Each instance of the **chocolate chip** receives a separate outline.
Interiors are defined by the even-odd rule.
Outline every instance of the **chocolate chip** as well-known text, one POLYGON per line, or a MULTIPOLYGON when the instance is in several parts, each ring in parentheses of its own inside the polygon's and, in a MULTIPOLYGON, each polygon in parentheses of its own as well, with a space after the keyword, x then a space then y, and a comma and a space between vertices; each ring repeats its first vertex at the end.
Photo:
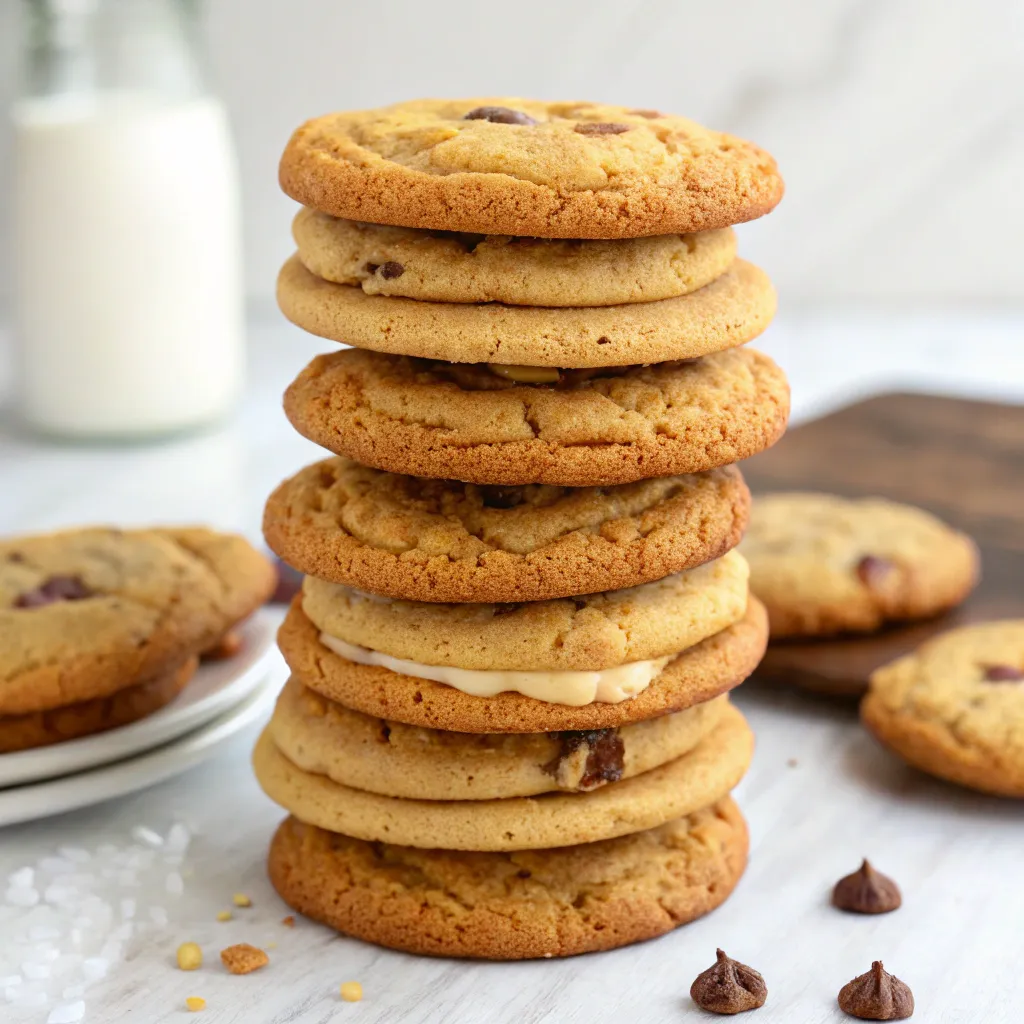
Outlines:
POLYGON ((483 505, 487 507, 501 509, 511 509, 522 503, 523 499, 522 488, 492 485, 479 487, 483 505))
POLYGON ((1024 680, 1024 670, 1014 666, 1006 664, 989 665, 984 667, 984 677, 986 681, 993 682, 1013 682, 1024 680))
POLYGON ((617 123, 599 123, 588 122, 575 124, 574 132, 584 135, 592 135, 621 134, 631 129, 632 125, 617 123))
POLYGON ((495 123, 530 126, 537 123, 534 119, 524 112, 498 106, 483 106, 474 109, 465 115, 463 119, 470 120, 484 120, 495 123))
POLYGON ((387 261, 380 267, 379 272, 381 277, 386 280, 390 280, 400 277, 404 273, 405 269, 401 263, 394 261, 387 261))
POLYGON ((898 886, 892 879, 875 870, 865 858, 859 870, 843 878, 835 885, 832 896, 832 903, 836 908, 854 913, 871 914, 887 913, 899 908, 902 902, 901 894, 898 886))
POLYGON ((11 552, 6 556, 6 562, 18 564, 24 563, 25 559, 24 555, 17 551, 11 552))
POLYGON ((379 265, 371 262, 367 262, 364 266, 364 270, 368 273, 372 275, 376 273, 379 268, 379 265))
POLYGON ((275 589, 268 603, 273 604, 289 604, 297 594, 301 593, 303 575, 280 559, 276 557, 274 561, 277 580, 275 589))
POLYGON ((856 569, 858 577, 868 588, 880 587, 895 567, 893 563, 887 559, 872 555, 866 555, 859 562, 856 569))
POLYGON ((617 728, 608 728, 599 730, 567 731, 554 734, 559 743, 559 754, 544 767, 551 774, 557 778, 568 768, 567 762, 579 752, 584 752, 586 757, 581 774, 574 787, 581 791, 592 790, 606 783, 619 781, 622 777, 624 761, 624 745, 617 728))
POLYGON ((642 117, 648 119, 656 119, 666 116, 657 110, 643 109, 635 109, 627 111, 630 115, 642 117))
POLYGON ((82 581, 79 577, 57 575, 49 578, 34 590, 22 594, 15 600, 15 608, 36 608, 64 601, 78 601, 89 597, 94 594, 82 581))
POLYGON ((762 1007, 767 997, 767 988, 761 973, 729 957, 719 948, 716 952, 716 963, 697 977, 691 986, 690 995, 694 1002, 704 1010, 725 1015, 732 1015, 762 1007))
POLYGON ((842 988, 838 996, 839 1007, 847 1014, 861 1019, 878 1020, 908 1019, 914 1013, 914 1001, 912 993, 907 985, 894 976, 885 972, 882 961, 874 961, 870 971, 854 979, 842 988))

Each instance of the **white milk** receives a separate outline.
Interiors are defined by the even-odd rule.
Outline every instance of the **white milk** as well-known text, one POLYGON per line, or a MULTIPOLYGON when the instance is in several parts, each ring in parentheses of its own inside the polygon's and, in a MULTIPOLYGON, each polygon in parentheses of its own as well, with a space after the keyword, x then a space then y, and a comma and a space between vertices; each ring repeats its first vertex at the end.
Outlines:
POLYGON ((101 93, 97 96, 22 100, 14 107, 16 321, 20 406, 26 422, 45 432, 75 437, 140 437, 185 429, 214 420, 231 408, 241 385, 243 342, 239 197, 233 151, 222 106, 211 97, 173 103, 131 94, 101 93))

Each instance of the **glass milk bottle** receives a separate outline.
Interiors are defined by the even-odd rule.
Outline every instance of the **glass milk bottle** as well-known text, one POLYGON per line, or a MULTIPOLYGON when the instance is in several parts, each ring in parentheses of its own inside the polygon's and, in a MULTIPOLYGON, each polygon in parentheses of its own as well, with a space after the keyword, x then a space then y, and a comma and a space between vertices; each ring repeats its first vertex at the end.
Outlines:
POLYGON ((183 431, 214 421, 230 410, 240 390, 244 357, 239 192, 234 154, 223 106, 208 90, 201 65, 196 4, 183 0, 29 0, 24 3, 24 59, 22 91, 12 110, 15 155, 14 240, 17 395, 23 420, 41 432, 68 438, 138 439, 183 431))

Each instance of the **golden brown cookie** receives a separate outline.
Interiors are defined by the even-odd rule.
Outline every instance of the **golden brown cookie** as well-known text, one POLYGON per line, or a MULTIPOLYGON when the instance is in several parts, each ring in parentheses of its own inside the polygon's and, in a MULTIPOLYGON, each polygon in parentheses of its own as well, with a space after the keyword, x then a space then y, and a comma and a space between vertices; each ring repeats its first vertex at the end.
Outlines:
POLYGON ((481 365, 441 363, 351 349, 316 357, 286 391, 284 406, 292 425, 306 437, 329 450, 377 468, 416 476, 501 485, 539 483, 569 486, 608 486, 661 476, 698 472, 739 461, 767 448, 784 433, 791 401, 785 375, 768 356, 749 348, 735 348, 693 361, 616 368, 605 371, 559 371, 556 384, 516 383, 481 365))
POLYGON ((304 579, 302 605, 305 615, 325 634, 340 641, 409 662, 479 671, 597 671, 631 663, 673 656, 743 618, 748 597, 746 562, 733 550, 714 561, 638 587, 574 597, 516 604, 446 604, 391 600, 311 577, 304 579))
POLYGON ((958 605, 975 586, 979 569, 977 548, 972 540, 921 509, 876 498, 852 500, 826 494, 792 492, 761 495, 754 501, 749 528, 740 547, 751 563, 750 588, 768 608, 772 638, 803 637, 878 630, 886 623, 926 618, 958 605))
POLYGON ((664 478, 612 488, 573 489, 538 486, 492 488, 385 473, 339 457, 311 465, 278 487, 267 502, 263 532, 270 547, 291 566, 311 575, 388 597, 429 602, 499 602, 532 601, 631 587, 711 561, 737 545, 746 524, 750 496, 737 469, 728 467, 697 475, 664 478))
POLYGON ((560 240, 429 231, 343 220, 304 207, 292 223, 300 261, 314 275, 334 283, 359 286, 367 295, 383 295, 438 302, 498 302, 514 305, 558 307, 611 305, 671 298, 697 290, 723 274, 735 259, 736 241, 732 229, 621 240, 560 240))
POLYGON ((342 785, 395 798, 430 800, 483 800, 530 796, 556 791, 583 792, 648 771, 689 752, 720 722, 729 698, 724 696, 679 712, 614 729, 528 734, 473 734, 421 728, 362 714, 323 697, 292 678, 281 692, 268 731, 280 752, 304 772, 325 776, 342 785))
POLYGON ((234 625, 257 609, 274 589, 274 572, 269 562, 241 537, 205 529, 184 527, 141 530, 88 528, 0 541, 0 715, 18 715, 98 699, 176 669, 184 661, 210 647, 234 625))
POLYGON ((304 205, 353 220, 453 231, 563 238, 621 238, 722 227, 765 215, 782 199, 783 185, 772 156, 750 143, 706 128, 686 119, 654 111, 579 102, 553 103, 516 98, 478 99, 418 100, 375 109, 331 114, 307 122, 291 136, 278 173, 283 191, 304 205))
POLYGON ((540 851, 473 853, 409 848, 361 841, 321 830, 290 817, 279 827, 270 848, 269 875, 276 890, 294 909, 356 938, 416 954, 508 960, 572 955, 614 948, 661 935, 714 909, 729 896, 746 866, 748 839, 745 824, 733 800, 726 798, 714 806, 653 829, 598 843, 540 851))
POLYGON ((767 637, 767 615, 757 600, 750 599, 744 619, 673 658, 649 686, 633 698, 616 703, 593 703, 583 706, 558 705, 507 691, 488 698, 473 696, 443 684, 396 673, 380 667, 357 664, 340 657, 320 642, 318 629, 302 612, 298 598, 288 613, 278 635, 279 646, 291 670, 302 683, 326 697, 365 714, 427 728, 476 733, 520 733, 613 728, 691 707, 729 691, 749 676, 764 653, 767 637))
POLYGON ((1007 620, 967 626, 938 635, 912 653, 873 672, 869 689, 861 705, 861 718, 872 733, 905 761, 923 771, 982 792, 1011 797, 1024 798, 1024 620, 1007 620))
POLYGON ((198 659, 192 657, 176 670, 151 680, 121 689, 106 697, 55 708, 50 710, 19 715, 0 715, 0 754, 47 746, 118 728, 149 716, 173 701, 190 681, 198 665, 198 659))
POLYGON ((741 345, 758 336, 769 325, 776 307, 775 292, 763 271, 740 259, 725 273, 698 291, 674 298, 622 305, 563 308, 433 302, 366 294, 361 288, 331 283, 311 274, 294 255, 280 270, 277 287, 278 305, 289 320, 309 333, 357 347, 381 352, 457 362, 572 368, 618 366, 693 358, 741 345))
POLYGON ((739 711, 728 705, 718 724, 689 753, 645 773, 584 793, 550 793, 539 796, 492 800, 452 801, 397 799, 363 791, 299 769, 277 749, 268 730, 262 734, 252 755, 257 781, 269 797, 305 823, 361 839, 421 847, 480 851, 537 849, 597 841, 651 828, 708 806, 728 795, 745 773, 753 753, 753 735, 739 711))

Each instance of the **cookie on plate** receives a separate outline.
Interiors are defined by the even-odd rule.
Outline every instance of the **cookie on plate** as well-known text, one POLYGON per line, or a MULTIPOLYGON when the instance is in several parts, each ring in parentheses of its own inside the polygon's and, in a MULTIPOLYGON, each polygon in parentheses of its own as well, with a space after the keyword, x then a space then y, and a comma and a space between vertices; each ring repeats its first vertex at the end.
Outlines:
POLYGON ((745 774, 753 752, 753 735, 740 712, 728 705, 719 721, 697 745, 680 757, 633 777, 584 793, 550 793, 539 796, 467 801, 400 799, 360 790, 298 768, 276 746, 269 730, 265 730, 252 755, 257 781, 269 797, 303 822, 356 838, 431 849, 490 851, 533 850, 598 841, 654 827, 709 806, 727 796, 745 774))
POLYGON ((456 303, 499 302, 503 304, 552 307, 612 305, 672 298, 695 291, 725 273, 735 259, 736 239, 731 229, 620 240, 560 240, 429 231, 344 220, 304 207, 292 223, 300 261, 313 275, 335 283, 358 286, 367 294, 456 303))
POLYGON ((417 100, 369 110, 336 113, 310 120, 294 133, 281 159, 279 178, 285 192, 302 204, 339 217, 368 222, 473 233, 609 239, 720 228, 768 214, 783 196, 783 184, 771 155, 747 142, 662 112, 577 102, 552 103, 516 98, 458 100, 417 100))
POLYGON ((694 292, 657 301, 608 306, 574 307, 537 307, 488 303, 444 303, 368 294, 358 287, 332 283, 309 272, 295 255, 284 264, 277 281, 277 301, 286 318, 308 333, 372 351, 457 362, 572 368, 620 366, 692 358, 741 345, 758 336, 769 325, 776 308, 776 295, 764 271, 743 260, 736 260, 722 276, 694 292))
POLYGON ((0 715, 26 714, 108 697, 118 691, 176 670, 183 662, 215 645, 230 629, 258 608, 274 589, 275 578, 269 562, 241 537, 200 528, 135 529, 88 528, 0 540, 0 715))
POLYGON ((71 704, 49 710, 16 715, 0 715, 0 754, 47 746, 80 738, 123 726, 149 716, 172 702, 190 681, 198 665, 198 659, 191 658, 176 669, 152 680, 132 685, 117 691, 106 697, 71 704))
POLYGON ((605 701, 577 704, 556 703, 508 690, 483 697, 440 682, 345 658, 323 642, 334 643, 303 612, 299 599, 292 605, 277 636, 281 650, 296 679, 325 697, 369 715, 423 727, 473 733, 513 733, 591 730, 613 728, 682 710, 721 695, 743 682, 754 670, 763 655, 768 635, 766 614, 762 605, 751 597, 742 619, 671 658, 660 671, 655 671, 649 685, 632 696, 613 702, 618 693, 604 693, 605 701))
POLYGON ((826 494, 792 492, 761 495, 754 500, 750 524, 740 548, 751 565, 750 589, 768 608, 772 639, 874 632, 888 623, 928 618, 962 602, 977 582, 979 569, 977 548, 972 540, 921 509, 877 498, 848 499, 826 494))
POLYGON ((1024 620, 1007 620, 967 626, 946 632, 924 643, 918 650, 874 672, 860 711, 865 725, 879 740, 910 764, 936 776, 986 793, 1024 798, 1024 736, 1020 724, 1024 719, 1024 620))
POLYGON ((276 748, 299 769, 353 788, 397 798, 431 800, 483 800, 533 796, 549 792, 589 792, 606 784, 635 776, 690 752, 721 722, 729 698, 723 696, 684 710, 611 729, 514 734, 475 734, 423 728, 363 714, 331 701, 292 678, 282 690, 268 729, 276 748))
POLYGON ((277 488, 268 501, 264 516, 264 533, 270 547, 290 565, 317 577, 388 597, 429 602, 500 602, 533 601, 636 586, 716 559, 738 543, 746 524, 750 498, 738 470, 730 466, 699 475, 669 477, 611 488, 488 487, 381 472, 340 457, 310 465, 277 488))
POLYGON ((463 852, 419 849, 367 842, 318 829, 289 816, 278 829, 270 850, 269 874, 276 891, 295 909, 342 932, 373 943, 417 954, 507 960, 571 955, 609 949, 661 935, 714 909, 729 896, 745 868, 748 845, 747 828, 734 802, 727 797, 717 804, 653 829, 583 846, 524 852, 463 852))
POLYGON ((506 367, 430 361, 350 349, 316 357, 285 392, 285 410, 293 426, 306 437, 329 450, 383 470, 420 476, 501 485, 538 483, 569 486, 607 486, 656 477, 703 471, 744 459, 772 445, 784 432, 789 412, 789 389, 784 374, 768 356, 749 348, 735 348, 691 361, 620 367, 610 370, 548 370, 532 382, 519 370, 511 380, 506 367))

